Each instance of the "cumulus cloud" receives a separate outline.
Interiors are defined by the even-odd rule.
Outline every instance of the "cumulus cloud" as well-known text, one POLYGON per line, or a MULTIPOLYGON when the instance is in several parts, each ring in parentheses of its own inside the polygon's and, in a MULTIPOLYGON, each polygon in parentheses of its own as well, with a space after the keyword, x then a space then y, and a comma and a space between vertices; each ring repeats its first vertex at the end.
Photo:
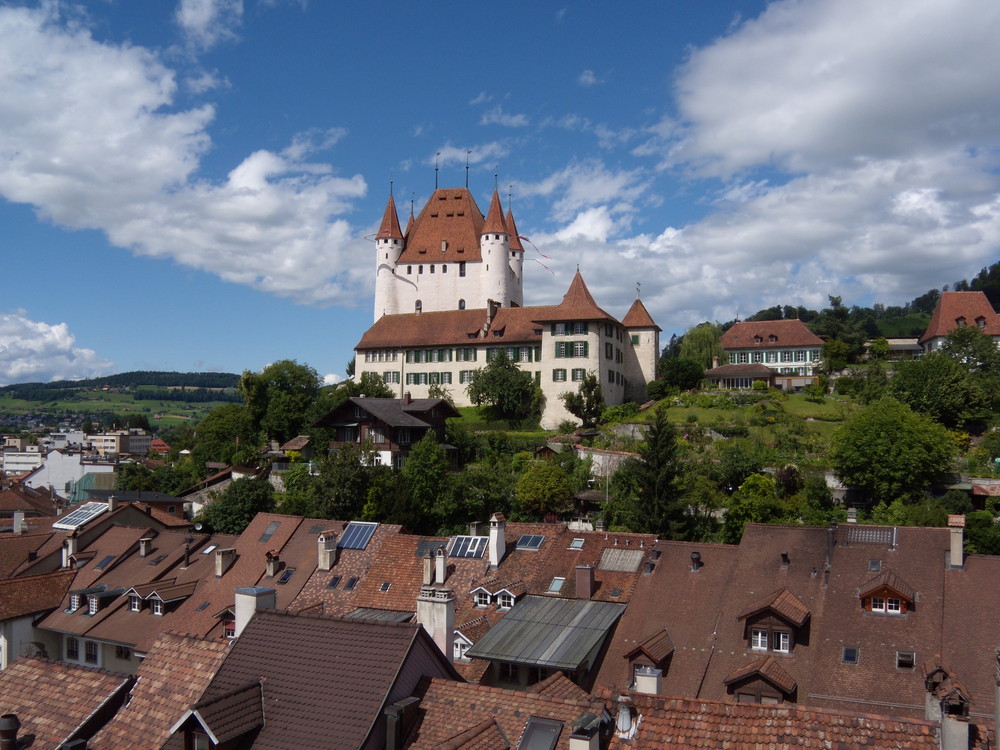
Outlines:
POLYGON ((685 177, 688 187, 717 187, 704 220, 631 238, 613 232, 601 243, 597 207, 564 202, 565 229, 552 233, 553 257, 572 256, 568 262, 553 261, 560 274, 574 263, 601 269, 594 283, 609 290, 634 287, 636 278, 657 279, 643 288, 643 299, 659 318, 679 328, 706 319, 726 320, 781 302, 823 307, 831 293, 853 300, 906 301, 924 290, 957 280, 996 260, 1000 246, 1000 89, 1000 47, 992 38, 1000 23, 1000 6, 990 0, 867 3, 860 0, 790 0, 772 3, 758 18, 735 24, 727 35, 692 53, 676 77, 676 112, 646 130, 646 138, 631 154, 655 160, 659 168, 685 177), (631 262, 600 266, 610 252, 631 262), (595 229, 570 234, 576 224, 595 229))
POLYGON ((70 332, 66 323, 52 324, 31 320, 23 310, 0 315, 0 386, 15 382, 43 382, 66 379, 79 379, 99 376, 108 372, 113 363, 102 359, 92 350, 75 346, 75 338, 70 332))
MULTIPOLYGON (((312 161, 316 153, 334 146, 345 134, 339 129, 302 133, 282 151, 261 150, 247 156, 219 183, 197 177, 200 159, 210 146, 207 129, 215 113, 210 105, 177 110, 173 105, 178 85, 175 73, 149 51, 136 46, 98 43, 85 28, 63 23, 51 5, 42 9, 0 8, 0 193, 6 200, 34 205, 40 215, 66 227, 102 230, 112 243, 138 254, 171 260, 234 282, 306 303, 352 302, 372 281, 354 262, 360 241, 344 219, 336 218, 367 192, 363 177, 335 175, 329 165, 312 161)), ((191 25, 199 18, 218 17, 189 3, 191 25)), ((236 13, 239 2, 212 5, 216 14, 236 13)))
POLYGON ((479 164, 505 157, 509 151, 508 147, 500 142, 495 141, 462 148, 447 144, 441 147, 436 151, 434 157, 425 161, 429 165, 434 164, 436 160, 442 167, 452 165, 465 165, 467 158, 470 164, 479 164))
POLYGON ((650 177, 640 170, 610 170, 599 159, 586 159, 572 164, 535 183, 519 183, 517 187, 518 196, 543 196, 552 201, 553 217, 558 220, 576 220, 579 211, 602 205, 609 213, 620 217, 634 213, 637 209, 637 202, 650 188, 650 177))
POLYGON ((178 24, 190 42, 197 47, 203 49, 210 48, 220 41, 235 38, 236 34, 235 29, 242 23, 243 7, 243 0, 180 0, 175 16, 178 24))
POLYGON ((529 118, 523 114, 514 114, 506 113, 499 105, 482 114, 480 121, 480 125, 487 125, 496 124, 508 127, 525 127, 530 123, 529 118))
POLYGON ((577 78, 577 83, 582 86, 587 87, 593 86, 600 82, 595 73, 591 69, 587 69, 582 71, 577 78))

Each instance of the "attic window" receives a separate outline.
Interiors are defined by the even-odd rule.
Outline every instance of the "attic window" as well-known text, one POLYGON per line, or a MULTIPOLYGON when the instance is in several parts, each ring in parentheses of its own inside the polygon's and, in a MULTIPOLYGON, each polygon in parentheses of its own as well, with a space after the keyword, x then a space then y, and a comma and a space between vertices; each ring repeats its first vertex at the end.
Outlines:
POLYGON ((913 670, 915 666, 915 653, 907 651, 897 651, 896 656, 896 665, 897 669, 906 670, 913 670))
POLYGON ((135 612, 141 611, 142 607, 142 598, 137 595, 130 595, 130 611, 135 612))
POLYGON ((341 580, 341 576, 335 574, 330 580, 326 588, 332 589, 336 589, 339 584, 341 580))
POLYGON ((103 558, 94 568, 98 570, 102 570, 114 559, 115 555, 108 555, 103 558))
POLYGON ((498 609, 503 610, 508 610, 512 608, 514 604, 514 596, 507 591, 499 593, 498 604, 498 609))
POLYGON ((475 597, 475 606, 478 608, 483 608, 488 607, 491 602, 491 597, 488 592, 481 590, 476 592, 475 597))
POLYGON ((81 604, 81 594, 72 594, 70 597, 70 602, 69 611, 71 612, 75 611, 80 608, 81 604))
POLYGON ((149 563, 150 566, 155 566, 162 562, 167 556, 166 553, 158 556, 149 563))
POLYGON ((276 521, 272 521, 265 530, 259 539, 259 542, 267 542, 271 538, 278 528, 282 522, 276 521))
POLYGON ((586 539, 580 538, 574 538, 570 544, 568 549, 574 550, 578 550, 583 548, 586 539))
POLYGON ((379 588, 380 593, 381 592, 385 592, 389 591, 391 584, 392 583, 387 581, 382 583, 379 588))
POLYGON ((555 748, 563 727, 563 723, 557 721, 535 717, 530 717, 526 725, 518 748, 528 750, 551 750, 555 748))
POLYGON ((859 661, 859 647, 853 647, 845 646, 842 650, 842 663, 846 665, 856 665, 859 661))
POLYGON ((277 581, 277 585, 282 585, 287 584, 291 577, 295 573, 296 568, 290 567, 284 570, 282 574, 277 581))
POLYGON ((558 593, 561 589, 565 581, 565 577, 554 577, 548 589, 548 593, 558 593))
POLYGON ((157 599, 153 599, 151 603, 151 610, 153 615, 160 616, 164 615, 165 609, 165 605, 163 601, 157 599))
POLYGON ((769 335, 768 340, 769 342, 773 343, 777 341, 777 336, 773 334, 769 335))
POLYGON ((976 318, 976 323, 978 328, 983 329, 986 325, 986 321, 984 317, 981 316, 976 318))
POLYGON ((345 590, 350 591, 354 589, 358 581, 358 577, 351 577, 348 581, 345 586, 345 590))
POLYGON ((88 615, 93 616, 98 612, 99 606, 98 599, 96 596, 88 597, 88 615))
POLYGON ((206 601, 202 603, 196 608, 196 612, 198 612, 202 611, 207 608, 210 604, 210 601, 206 601))
POLYGON ((868 571, 875 573, 881 572, 881 560, 875 559, 870 559, 868 562, 868 571))
POLYGON ((545 539, 543 535, 531 535, 525 534, 519 538, 516 545, 516 549, 521 550, 538 550, 545 539))
POLYGON ((214 551, 217 547, 218 545, 210 545, 203 550, 202 550, 201 554, 207 555, 214 551))

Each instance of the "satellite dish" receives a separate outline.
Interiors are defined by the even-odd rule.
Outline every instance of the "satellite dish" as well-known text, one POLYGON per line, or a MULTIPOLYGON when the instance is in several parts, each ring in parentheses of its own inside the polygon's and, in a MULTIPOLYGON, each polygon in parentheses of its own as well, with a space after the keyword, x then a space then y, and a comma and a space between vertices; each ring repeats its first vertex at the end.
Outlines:
POLYGON ((194 529, 197 531, 201 531, 203 527, 203 524, 199 522, 194 525, 194 529))

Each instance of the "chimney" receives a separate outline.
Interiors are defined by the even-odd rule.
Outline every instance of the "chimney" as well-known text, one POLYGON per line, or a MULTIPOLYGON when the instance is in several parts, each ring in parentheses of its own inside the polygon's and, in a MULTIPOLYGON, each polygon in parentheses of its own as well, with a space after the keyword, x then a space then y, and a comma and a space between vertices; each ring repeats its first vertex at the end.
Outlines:
POLYGON ((962 569, 964 561, 963 551, 964 545, 964 537, 965 515, 948 515, 948 524, 950 535, 950 542, 949 565, 950 569, 962 569))
POLYGON ((13 517, 13 534, 18 535, 23 534, 25 530, 25 515, 24 511, 15 511, 13 517))
POLYGON ((436 581, 439 585, 445 583, 447 576, 447 559, 445 547, 439 547, 435 553, 435 577, 436 581))
POLYGON ((488 546, 490 568, 497 568, 502 559, 506 551, 505 529, 506 523, 505 516, 501 513, 494 513, 490 519, 489 539, 488 546))
POLYGON ((967 750, 970 746, 970 730, 968 716, 959 716, 943 713, 941 721, 940 750, 967 750))
POLYGON ((236 548, 215 549, 215 578, 223 576, 229 570, 236 558, 236 548))
POLYGON ((595 577, 595 571, 592 565, 578 565, 576 568, 576 599, 590 599, 594 591, 595 577))
POLYGON ((72 566, 72 557, 76 555, 78 551, 78 541, 75 530, 64 539, 62 554, 62 568, 68 568, 72 566))
POLYGON ((480 521, 470 521, 468 524, 468 532, 469 536, 481 536, 480 530, 482 525, 480 521))
POLYGON ((713 369, 719 367, 720 365, 720 360, 718 356, 712 356, 711 361, 711 365, 713 369))
POLYGON ((434 555, 430 549, 426 549, 423 555, 422 584, 424 586, 430 586, 434 584, 435 566, 435 560, 434 555))
POLYGON ((599 716, 588 713, 574 720, 569 740, 569 750, 600 750, 600 729, 601 721, 599 716))
POLYGON ((317 566, 320 571, 329 571, 336 565, 337 559, 337 533, 332 530, 321 532, 317 540, 317 551, 318 559, 317 566))
POLYGON ((151 550, 152 538, 143 537, 139 541, 139 554, 140 558, 144 558, 148 556, 151 550))
POLYGON ((691 554, 691 572, 698 572, 701 566, 701 557, 700 552, 694 550, 691 554))
POLYGON ((277 575, 281 568, 279 553, 273 550, 269 550, 266 554, 266 575, 269 577, 273 577, 277 575))
POLYGON ((238 638, 255 613, 261 609, 276 609, 277 601, 276 589, 271 588, 252 586, 235 589, 235 636, 238 638))
POLYGON ((15 714, 10 713, 0 716, 0 750, 16 750, 17 744, 17 734, 20 727, 20 722, 15 714))
POLYGON ((402 402, 404 406, 409 406, 412 402, 412 396, 410 392, 406 391, 403 395, 402 402))
POLYGON ((416 718, 419 705, 419 699, 411 696, 386 707, 384 714, 386 718, 386 750, 403 750, 404 742, 416 718))
POLYGON ((454 623, 455 613, 455 599, 452 589, 434 586, 423 586, 417 599, 417 622, 422 625, 449 661, 453 660, 454 623))
POLYGON ((647 666, 644 666, 635 668, 635 681, 634 688, 635 692, 653 695, 657 695, 661 693, 662 675, 662 670, 647 666))

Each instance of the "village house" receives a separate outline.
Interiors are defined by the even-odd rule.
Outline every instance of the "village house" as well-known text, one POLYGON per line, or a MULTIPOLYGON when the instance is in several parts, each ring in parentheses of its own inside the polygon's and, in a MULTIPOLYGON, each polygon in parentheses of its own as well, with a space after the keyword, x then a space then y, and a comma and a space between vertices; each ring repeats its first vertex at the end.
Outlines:
POLYGON ((943 292, 938 300, 927 328, 918 341, 926 353, 940 348, 945 342, 949 333, 958 328, 975 327, 990 337, 1000 346, 1000 316, 994 310, 985 294, 980 291, 943 292))
POLYGON ((801 320, 742 321, 736 323, 723 334, 720 340, 723 351, 723 362, 714 364, 705 374, 706 379, 717 382, 721 387, 750 388, 756 379, 768 385, 788 390, 798 390, 815 382, 822 357, 823 340, 812 333, 801 320))

